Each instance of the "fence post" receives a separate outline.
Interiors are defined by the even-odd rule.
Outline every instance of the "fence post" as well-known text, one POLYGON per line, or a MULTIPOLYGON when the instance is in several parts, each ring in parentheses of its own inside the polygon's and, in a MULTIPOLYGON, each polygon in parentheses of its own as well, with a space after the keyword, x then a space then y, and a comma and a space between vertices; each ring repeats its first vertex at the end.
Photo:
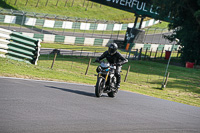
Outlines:
POLYGON ((87 25, 88 20, 86 18, 85 23, 86 23, 85 28, 83 34, 83 38, 85 35, 85 33, 87 25))
MULTIPOLYGON (((10 27, 12 22, 12 18, 11 16, 10 21, 8 28, 10 31, 10 27)), ((13 16, 13 10, 11 8, 11 13, 13 16)))
POLYGON ((95 57, 96 50, 95 49, 94 56, 95 57))
POLYGON ((170 73, 169 71, 168 73, 163 87, 166 88, 168 80, 170 73))
POLYGON ((66 0, 65 3, 65 8, 67 5, 68 0, 66 0))
POLYGON ((177 59, 179 54, 179 49, 177 52, 177 59))
POLYGON ((71 8, 72 6, 73 8, 74 2, 74 0, 72 2, 71 8))
POLYGON ((125 82, 126 82, 128 75, 128 74, 130 70, 130 64, 127 71, 124 81, 125 82))
POLYGON ((75 31, 79 18, 76 18, 75 25, 74 29, 73 36, 75 35, 75 31))
POLYGON ((153 36, 151 43, 153 43, 155 35, 155 33, 158 28, 155 28, 153 36))
POLYGON ((136 49, 135 57, 135 61, 137 59, 138 51, 138 49, 136 49))
POLYGON ((51 67, 51 69, 53 69, 54 63, 56 59, 57 53, 56 51, 54 57, 51 67))
POLYGON ((20 27, 20 31, 21 33, 21 28, 24 23, 24 19, 26 12, 25 14, 23 10, 22 13, 23 11, 23 15, 20 27))
POLYGON ((151 50, 150 54, 149 59, 151 59, 152 49, 151 50))
POLYGON ((161 59, 163 54, 164 48, 164 46, 162 50, 161 57, 160 57, 161 59))
POLYGON ((81 57, 83 49, 82 47, 81 51, 80 56, 81 57))
POLYGON ((38 7, 39 1, 41 0, 38 0, 37 3, 36 7, 38 7))
MULTIPOLYGON (((113 30, 114 28, 113 26, 110 38, 111 40, 113 35, 113 30)), ((114 23, 115 23, 115 22, 114 21, 114 23)))
POLYGON ((87 75, 89 68, 89 67, 91 63, 91 57, 88 63, 87 69, 86 70, 85 75, 87 75))
POLYGON ((27 0, 25 6, 27 6, 28 2, 28 0, 27 0))
POLYGON ((83 8, 85 4, 85 0, 84 0, 83 4, 83 8))
POLYGON ((85 11, 87 11, 87 9, 89 5, 89 0, 88 1, 85 11))
POLYGON ((142 48, 141 48, 139 53, 138 60, 141 60, 142 48))
POLYGON ((59 0, 57 0, 56 7, 58 4, 59 0))
POLYGON ((16 0, 14 5, 16 5, 17 1, 18 0, 16 0))
POLYGON ((146 56, 148 48, 146 48, 145 57, 146 60, 146 56))
POLYGON ((104 26, 102 32, 101 38, 103 38, 104 32, 106 21, 104 19, 104 26))
POLYGON ((92 9, 93 6, 93 1, 91 7, 92 9))
POLYGON ((156 59, 158 48, 157 49, 155 55, 155 59, 156 59))
POLYGON ((95 27, 93 28, 92 37, 94 36, 94 31, 97 26, 96 27, 97 24, 96 18, 95 21, 94 25, 95 27))

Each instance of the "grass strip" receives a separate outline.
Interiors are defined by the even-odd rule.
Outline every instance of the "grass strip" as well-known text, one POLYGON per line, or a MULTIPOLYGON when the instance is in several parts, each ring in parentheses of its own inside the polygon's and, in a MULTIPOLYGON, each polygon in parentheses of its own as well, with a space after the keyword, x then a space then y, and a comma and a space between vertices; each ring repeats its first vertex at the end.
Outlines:
MULTIPOLYGON (((170 76, 168 80, 167 88, 160 90, 166 66, 166 64, 148 61, 128 61, 130 62, 124 65, 121 73, 122 77, 121 89, 133 92, 155 97, 177 102, 186 104, 200 107, 200 74, 200 70, 196 69, 190 69, 181 67, 173 66, 169 67, 170 76), (129 65, 131 66, 131 68, 126 83, 123 82, 129 65)), ((95 85, 96 81, 96 77, 93 75, 97 73, 96 72, 97 63, 91 63, 87 76, 84 75, 88 64, 89 58, 83 57, 77 57, 58 55, 54 65, 53 69, 50 69, 51 65, 54 55, 41 55, 37 66, 4 58, 0 58, 0 76, 6 76, 35 79, 50 80, 69 82, 81 83, 86 84, 95 85)), ((94 59, 91 60, 94 62, 94 59)))

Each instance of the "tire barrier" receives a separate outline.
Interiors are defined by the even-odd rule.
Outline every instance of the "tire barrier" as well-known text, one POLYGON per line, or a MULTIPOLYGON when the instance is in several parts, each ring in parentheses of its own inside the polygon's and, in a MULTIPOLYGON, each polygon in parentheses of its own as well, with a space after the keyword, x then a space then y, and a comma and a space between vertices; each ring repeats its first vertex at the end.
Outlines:
POLYGON ((41 40, 39 39, 37 39, 26 36, 19 33, 8 30, 1 28, 0 29, 0 57, 4 57, 20 61, 22 61, 36 65, 40 54, 39 55, 41 44, 40 46, 41 40))

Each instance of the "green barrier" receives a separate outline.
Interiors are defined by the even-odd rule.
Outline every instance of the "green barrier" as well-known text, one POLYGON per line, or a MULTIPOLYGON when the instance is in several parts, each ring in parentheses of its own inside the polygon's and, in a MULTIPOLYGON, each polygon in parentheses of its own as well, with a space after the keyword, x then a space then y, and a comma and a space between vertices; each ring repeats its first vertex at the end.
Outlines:
POLYGON ((11 39, 9 40, 20 43, 21 44, 28 45, 29 46, 36 47, 36 44, 33 42, 29 42, 31 41, 24 40, 20 38, 14 37, 11 36, 11 39))
POLYGON ((14 32, 10 35, 13 36, 24 39, 25 40, 27 40, 35 43, 39 40, 38 39, 27 37, 29 36, 25 36, 19 33, 15 32, 14 32))
POLYGON ((26 55, 33 56, 34 56, 34 53, 29 51, 25 50, 15 47, 14 47, 10 45, 8 45, 9 49, 12 51, 18 52, 26 55))
POLYGON ((19 47, 25 49, 27 49, 29 51, 33 51, 34 53, 35 49, 35 48, 27 46, 14 42, 10 42, 9 46, 10 45, 14 46, 13 45, 16 47, 19 47))
POLYGON ((14 56, 7 55, 6 57, 13 60, 21 61, 25 62, 29 64, 33 64, 29 61, 27 61, 17 57, 12 57, 14 56))
POLYGON ((33 60, 33 57, 27 56, 26 55, 15 52, 11 51, 8 51, 7 55, 8 53, 8 55, 18 57, 25 60, 33 60))
POLYGON ((0 52, 0 57, 6 57, 15 60, 22 61, 33 64, 37 65, 38 58, 40 54, 39 55, 40 49, 40 44, 41 40, 39 39, 32 38, 21 34, 16 32, 12 32, 12 31, 0 28, 0 49, 3 53, 2 55, 0 52))

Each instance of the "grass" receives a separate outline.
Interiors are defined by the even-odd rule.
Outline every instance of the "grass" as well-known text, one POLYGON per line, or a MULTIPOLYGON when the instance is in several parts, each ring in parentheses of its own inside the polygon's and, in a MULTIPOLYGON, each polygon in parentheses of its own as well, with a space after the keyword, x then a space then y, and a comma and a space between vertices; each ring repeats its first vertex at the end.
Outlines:
POLYGON ((83 50, 85 51, 96 52, 94 51, 99 52, 103 52, 108 49, 107 47, 97 46, 80 46, 76 45, 78 46, 72 45, 58 44, 45 43, 41 43, 41 47, 44 48, 48 48, 59 49, 63 49, 74 50, 79 51, 83 50))
POLYGON ((4 8, 27 11, 29 12, 33 12, 51 14, 61 15, 71 17, 76 17, 92 19, 103 20, 119 21, 124 23, 133 22, 135 17, 133 13, 126 12, 118 9, 113 8, 106 6, 100 6, 100 4, 90 2, 88 3, 87 0, 84 6, 83 5, 84 0, 74 0, 74 3, 72 7, 72 0, 68 0, 66 7, 65 4, 66 0, 59 0, 59 2, 56 7, 57 0, 49 0, 49 3, 45 7, 47 0, 40 0, 37 7, 37 4, 38 0, 29 0, 27 6, 26 3, 27 0, 18 0, 17 1, 16 5, 15 2, 16 0, 3 0, 1 1, 0 2, 0 7, 4 8), (86 6, 88 5, 88 9, 86 6))
MULTIPOLYGON (((165 61, 159 60, 161 63, 149 61, 131 61, 130 59, 129 63, 124 65, 121 73, 122 77, 121 89, 168 100, 186 104, 200 107, 200 70, 196 69, 191 69, 180 67, 170 65, 169 69, 170 75, 166 89, 160 90, 166 66, 165 61), (131 66, 127 81, 125 84, 123 81, 127 70, 129 65, 131 66)), ((62 56, 58 55, 53 69, 50 69, 51 64, 53 59, 53 55, 48 56, 42 55, 39 60, 37 66, 32 65, 4 58, 0 58, 0 76, 6 76, 26 78, 34 79, 49 80, 80 83, 94 85, 96 82, 95 71, 98 64, 92 63, 89 69, 88 75, 84 75, 89 59, 82 57, 78 57, 62 56)), ((83 8, 83 0, 75 0, 74 6, 71 6, 73 1, 69 0, 66 7, 64 6, 66 0, 60 0, 57 6, 56 5, 57 0, 50 0, 47 6, 45 6, 47 0, 41 0, 37 8, 37 1, 33 0, 29 0, 27 6, 25 6, 26 0, 18 0, 15 6, 15 0, 5 0, 0 2, 0 8, 5 8, 28 11, 29 12, 47 13, 50 14, 65 15, 73 17, 78 17, 92 19, 102 19, 114 21, 119 21, 123 23, 130 23, 134 22, 134 14, 104 6, 100 7, 100 4, 94 4, 91 9, 92 3, 90 2, 88 7, 91 7, 86 10, 86 4, 83 8)), ((77 46, 57 44, 54 45, 50 44, 42 44, 42 48, 50 48, 78 50, 91 51, 102 52, 108 49, 105 47, 97 47, 77 46)), ((151 28, 156 28, 160 29, 163 28, 167 28, 168 23, 163 22, 163 23, 155 25, 151 28)), ((148 34, 154 33, 154 30, 148 30, 148 34)), ((58 28, 53 30, 59 30, 58 28)), ((41 28, 39 27, 33 27, 36 28, 41 28)), ((75 31, 82 32, 77 30, 75 31)))
MULTIPOLYGON (((124 65, 121 73, 122 77, 121 89, 142 94, 164 99, 177 102, 186 104, 200 107, 200 71, 197 69, 191 69, 180 67, 174 66, 170 66, 169 69, 170 75, 167 86, 164 90, 160 90, 166 66, 166 64, 148 61, 134 61, 130 60, 129 63, 124 65), (132 66, 131 67, 126 84, 123 81, 127 70, 129 65, 132 66)), ((96 63, 91 63, 88 74, 85 77, 85 73, 89 59, 85 57, 75 57, 58 55, 54 65, 53 69, 50 69, 53 59, 53 55, 41 55, 37 66, 32 65, 4 58, 0 58, 0 75, 3 76, 19 77, 24 78, 61 81, 68 82, 73 82, 86 84, 95 85, 96 81, 96 77, 94 76, 96 68, 98 64, 96 63)), ((95 60, 93 58, 92 62, 95 60)))
MULTIPOLYGON (((64 49, 76 51, 85 51, 98 53, 102 53, 106 51, 107 49, 108 51, 108 47, 96 46, 90 46, 74 45, 59 44, 45 43, 41 43, 41 47, 44 48, 60 49, 64 49)), ((142 53, 142 57, 145 58, 145 54, 146 52, 146 58, 149 58, 150 56, 151 55, 151 58, 155 57, 156 52, 152 52, 150 55, 150 51, 147 52, 147 54, 145 49, 143 49, 142 53)), ((158 51, 156 57, 161 57, 161 53, 162 55, 162 58, 166 57, 165 56, 165 51, 163 51, 163 54, 162 51, 158 51)), ((123 49, 118 49, 118 50, 120 53, 125 55, 129 53, 123 49)), ((178 51, 173 51, 172 56, 173 57, 177 57, 177 52, 178 51)), ((180 53, 178 56, 179 57, 180 57, 180 53)), ((134 55, 134 52, 133 53, 134 55)), ((132 56, 132 53, 131 54, 132 56)))
MULTIPOLYGON (((44 48, 60 49, 64 49, 76 51, 83 51, 94 52, 101 53, 106 51, 107 49, 108 51, 108 47, 96 46, 89 46, 77 45, 73 45, 59 44, 45 43, 41 43, 41 47, 44 48)), ((123 50, 118 50, 119 52, 123 54, 127 54, 127 52, 123 50)))
POLYGON ((167 28, 169 23, 168 22, 160 21, 162 22, 155 25, 151 26, 151 28, 162 28, 160 29, 164 28, 167 28))

